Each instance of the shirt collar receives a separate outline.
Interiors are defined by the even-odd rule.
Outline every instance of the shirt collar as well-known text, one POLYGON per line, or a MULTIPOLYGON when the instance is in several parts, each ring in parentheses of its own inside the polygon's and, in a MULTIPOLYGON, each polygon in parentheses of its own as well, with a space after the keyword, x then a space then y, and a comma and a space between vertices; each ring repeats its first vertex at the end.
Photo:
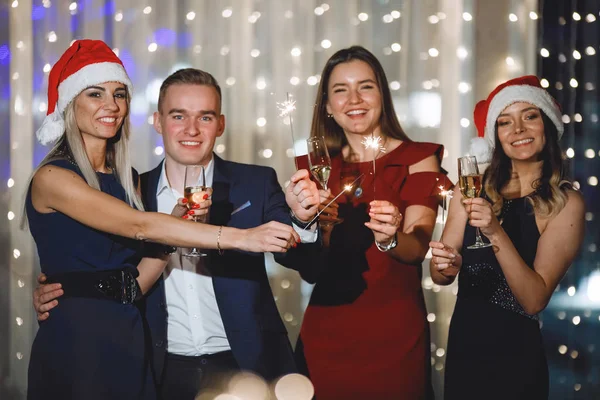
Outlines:
MULTIPOLYGON (((158 182, 156 195, 158 196, 166 190, 172 190, 168 179, 166 173, 166 159, 162 164, 161 172, 160 177, 158 182)), ((214 154, 213 156, 205 168, 205 172, 206 182, 207 186, 212 187, 214 172, 214 154)))

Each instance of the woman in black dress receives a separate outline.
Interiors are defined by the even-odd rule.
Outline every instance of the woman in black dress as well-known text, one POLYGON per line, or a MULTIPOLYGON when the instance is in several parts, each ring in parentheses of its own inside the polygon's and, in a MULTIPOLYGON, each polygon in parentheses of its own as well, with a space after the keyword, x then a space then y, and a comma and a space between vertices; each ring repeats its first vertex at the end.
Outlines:
POLYGON ((484 175, 482 196, 474 199, 466 199, 458 191, 451 201, 448 219, 440 242, 432 242, 431 277, 436 284, 445 285, 452 283, 460 270, 458 298, 450 326, 445 378, 445 399, 494 399, 548 399, 548 370, 537 316, 547 305, 554 290, 575 258, 583 239, 585 208, 583 198, 566 179, 558 141, 563 133, 562 114, 554 99, 542 88, 536 76, 526 76, 503 83, 475 107, 475 121, 481 140, 472 150, 480 163, 490 163, 484 175), (477 226, 491 247, 467 249, 474 241, 477 226))

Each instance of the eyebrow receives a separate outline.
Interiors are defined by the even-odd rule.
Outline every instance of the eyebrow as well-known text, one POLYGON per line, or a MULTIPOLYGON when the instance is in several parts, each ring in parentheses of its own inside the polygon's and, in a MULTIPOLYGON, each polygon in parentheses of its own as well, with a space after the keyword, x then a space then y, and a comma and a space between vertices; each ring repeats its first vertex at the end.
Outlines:
MULTIPOLYGON (((105 92, 106 90, 106 89, 100 86, 92 86, 88 87, 84 90, 97 90, 105 92)), ((119 91, 125 91, 125 89, 124 87, 120 87, 114 90, 116 91, 114 92, 119 91)))
MULTIPOLYGON (((539 108, 532 106, 533 107, 529 107, 520 111, 520 113, 524 113, 528 111, 533 111, 531 110, 539 111, 539 108)), ((509 114, 503 113, 498 116, 498 117, 509 116, 509 114)))
MULTIPOLYGON (((174 108, 169 110, 168 114, 188 114, 188 110, 182 109, 174 108)), ((208 115, 217 116, 217 115, 216 111, 212 110, 201 110, 197 112, 202 115, 208 115)))
MULTIPOLYGON (((362 80, 358 82, 359 86, 361 84, 367 83, 371 83, 376 84, 376 82, 372 79, 369 78, 369 79, 362 80)), ((334 88, 341 86, 347 86, 347 84, 345 83, 336 83, 331 87, 334 88)))

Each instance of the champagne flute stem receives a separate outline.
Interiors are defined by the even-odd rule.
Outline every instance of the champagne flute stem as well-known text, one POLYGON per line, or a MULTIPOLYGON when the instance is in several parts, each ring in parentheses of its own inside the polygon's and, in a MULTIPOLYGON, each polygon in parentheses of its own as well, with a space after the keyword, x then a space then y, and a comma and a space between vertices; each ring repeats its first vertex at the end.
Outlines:
POLYGON ((477 227, 476 230, 476 244, 479 245, 483 245, 484 243, 482 239, 479 227, 477 227))

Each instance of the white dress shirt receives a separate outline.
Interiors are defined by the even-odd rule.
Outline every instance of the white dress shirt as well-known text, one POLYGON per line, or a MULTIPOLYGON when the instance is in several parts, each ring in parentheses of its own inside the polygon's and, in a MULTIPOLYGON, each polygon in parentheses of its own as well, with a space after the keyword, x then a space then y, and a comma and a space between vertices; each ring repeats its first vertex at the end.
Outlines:
MULTIPOLYGON (((206 257, 189 258, 181 255, 191 249, 178 249, 176 253, 172 254, 164 272, 165 290, 168 319, 167 337, 168 341, 167 350, 171 353, 188 356, 196 356, 230 350, 230 347, 215 296, 212 278, 205 267, 206 257)), ((165 163, 163 163, 161 174, 157 188, 157 211, 170 214, 177 202, 183 195, 171 187, 166 175, 165 163)), ((317 233, 315 229, 303 230, 294 225, 295 230, 299 233, 303 243, 314 243, 317 239, 317 233)), ((206 186, 212 187, 214 172, 214 157, 205 168, 206 186)))

